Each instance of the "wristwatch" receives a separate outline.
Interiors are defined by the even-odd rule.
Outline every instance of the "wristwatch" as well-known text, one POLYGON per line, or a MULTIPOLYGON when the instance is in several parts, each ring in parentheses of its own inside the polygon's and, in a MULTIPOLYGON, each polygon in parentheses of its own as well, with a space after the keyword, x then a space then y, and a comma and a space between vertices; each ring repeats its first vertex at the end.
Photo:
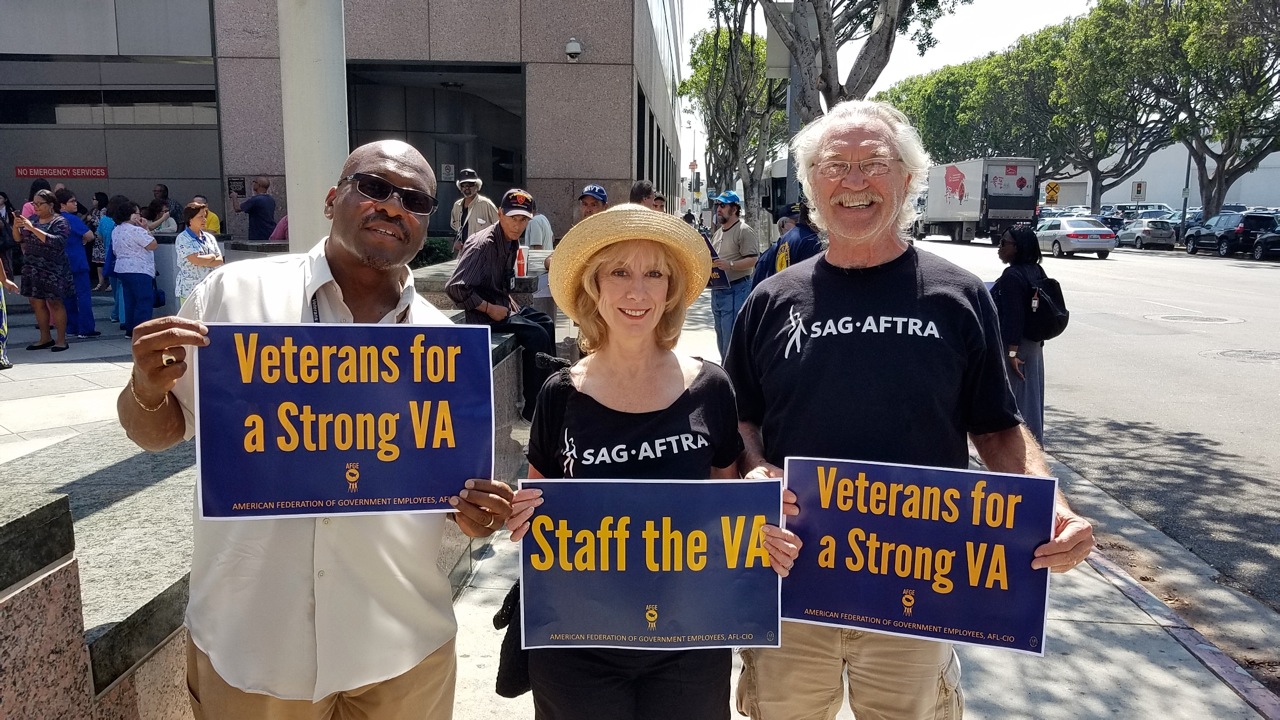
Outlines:
POLYGON ((1016 350, 1009 350, 1008 353, 1008 357, 1012 359, 1013 358, 1017 358, 1018 356, 1018 351, 1016 350))

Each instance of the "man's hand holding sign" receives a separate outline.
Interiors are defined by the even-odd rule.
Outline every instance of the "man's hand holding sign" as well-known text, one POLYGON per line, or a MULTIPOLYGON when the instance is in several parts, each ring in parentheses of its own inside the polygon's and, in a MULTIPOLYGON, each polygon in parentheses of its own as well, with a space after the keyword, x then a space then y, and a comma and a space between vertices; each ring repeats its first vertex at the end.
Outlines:
POLYGON ((449 582, 436 568, 449 516, 467 536, 488 536, 509 516, 512 490, 490 478, 492 431, 488 338, 470 337, 416 293, 408 263, 422 248, 436 193, 435 175, 419 151, 401 141, 379 141, 353 150, 323 200, 331 228, 309 251, 226 264, 195 287, 176 317, 154 319, 134 329, 132 378, 118 399, 119 418, 130 438, 146 449, 159 451, 196 436, 199 483, 187 612, 187 680, 195 713, 207 717, 268 717, 298 706, 340 707, 357 687, 362 701, 381 697, 378 712, 440 720, 450 716, 455 675, 454 620, 449 582))

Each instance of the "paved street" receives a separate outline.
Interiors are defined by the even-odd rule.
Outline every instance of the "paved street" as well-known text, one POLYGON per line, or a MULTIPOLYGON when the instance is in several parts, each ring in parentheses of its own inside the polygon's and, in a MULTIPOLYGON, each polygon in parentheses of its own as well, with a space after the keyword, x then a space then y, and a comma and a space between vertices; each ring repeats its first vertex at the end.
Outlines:
MULTIPOLYGON (((1144 572, 1110 546, 1076 571, 1053 580, 1049 618, 1050 652, 1044 659, 970 648, 963 649, 969 715, 979 718, 1035 717, 1068 720, 1075 717, 1280 718, 1280 701, 1241 673, 1231 658, 1244 662, 1253 675, 1278 687, 1264 663, 1280 659, 1268 639, 1280 635, 1280 617, 1240 594, 1214 584, 1212 569, 1123 507, 1097 485, 1055 463, 1054 470, 1081 511, 1095 520, 1104 533, 1159 558, 1161 579, 1172 573, 1186 581, 1185 592, 1215 607, 1208 627, 1198 628, 1231 654, 1228 658, 1129 578, 1144 572), (1241 644, 1250 640, 1268 645, 1260 653, 1241 644), (1222 643, 1212 633, 1240 642, 1222 643)), ((75 343, 67 358, 19 349, 36 337, 30 313, 15 314, 13 344, 19 366, 0 375, 0 484, 71 494, 82 575, 92 591, 85 594, 84 619, 92 637, 171 584, 189 560, 190 446, 157 455, 141 454, 114 431, 114 398, 129 369, 128 348, 116 327, 105 322, 106 298, 98 310, 105 336, 75 343), (131 572, 118 572, 125 554, 131 572), (87 450, 108 437, 111 444, 87 450), (52 454, 45 447, 63 439, 52 454)), ((458 714, 459 718, 527 717, 529 697, 504 702, 492 695, 493 671, 499 644, 489 621, 510 582, 515 547, 500 538, 494 548, 478 550, 476 558, 488 557, 455 603, 460 622, 458 714)), ((691 307, 679 350, 717 360, 707 294, 691 307)), ((979 265, 990 259, 991 248, 927 246, 979 265)))
MULTIPOLYGON (((1091 256, 1044 260, 1046 271, 1061 282, 1073 317, 1066 334, 1046 345, 1046 443, 1050 452, 1221 572, 1217 581, 1243 589, 1280 611, 1280 446, 1273 440, 1280 414, 1280 263, 1170 252, 1121 249, 1102 262, 1091 256)), ((991 245, 924 242, 919 247, 955 261, 987 280, 995 280, 1002 268, 991 245)), ((1185 616, 1207 620, 1214 610, 1192 597, 1180 597, 1171 602, 1185 616)), ((1161 567, 1143 573, 1159 587, 1161 567)), ((1178 595, 1177 588, 1164 587, 1167 595, 1178 595)))

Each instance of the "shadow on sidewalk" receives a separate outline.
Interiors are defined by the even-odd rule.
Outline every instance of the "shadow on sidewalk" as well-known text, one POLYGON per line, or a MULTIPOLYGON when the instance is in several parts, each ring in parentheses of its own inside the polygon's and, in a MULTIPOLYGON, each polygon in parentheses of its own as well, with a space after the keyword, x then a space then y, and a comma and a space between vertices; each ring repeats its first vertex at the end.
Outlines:
POLYGON ((1280 530, 1280 479, 1268 476, 1265 468, 1248 458, 1224 451, 1218 441, 1197 432, 1172 432, 1152 423, 1117 419, 1091 420, 1086 415, 1059 408, 1046 408, 1047 450, 1223 574, 1222 579, 1280 611, 1280 530))

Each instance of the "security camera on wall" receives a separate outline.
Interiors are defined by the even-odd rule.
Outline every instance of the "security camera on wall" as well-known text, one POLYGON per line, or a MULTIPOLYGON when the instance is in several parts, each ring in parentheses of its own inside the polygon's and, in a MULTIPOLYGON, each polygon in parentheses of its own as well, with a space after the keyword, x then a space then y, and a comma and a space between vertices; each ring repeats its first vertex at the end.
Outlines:
POLYGON ((583 51, 583 46, 581 42, 575 38, 570 38, 565 47, 565 53, 569 62, 577 62, 583 51))

